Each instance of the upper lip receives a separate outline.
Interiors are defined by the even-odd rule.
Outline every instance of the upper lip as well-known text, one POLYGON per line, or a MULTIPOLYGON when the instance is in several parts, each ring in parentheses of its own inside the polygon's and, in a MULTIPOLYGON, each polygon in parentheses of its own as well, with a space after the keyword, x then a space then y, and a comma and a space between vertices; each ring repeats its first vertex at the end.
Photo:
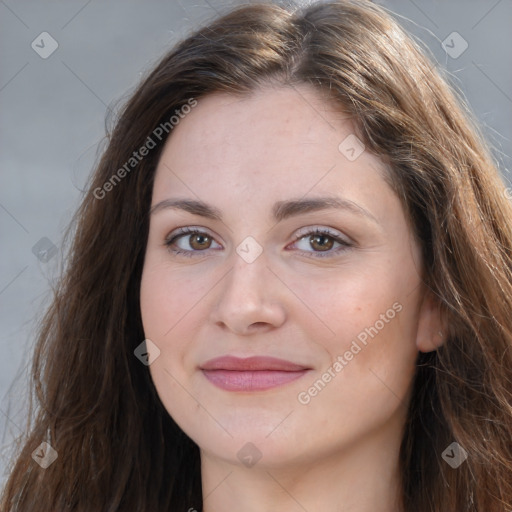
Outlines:
POLYGON ((309 369, 309 367, 278 358, 263 356, 254 356, 247 358, 240 358, 233 356, 223 356, 217 358, 211 359, 199 367, 203 370, 220 370, 243 371, 299 371, 309 369))

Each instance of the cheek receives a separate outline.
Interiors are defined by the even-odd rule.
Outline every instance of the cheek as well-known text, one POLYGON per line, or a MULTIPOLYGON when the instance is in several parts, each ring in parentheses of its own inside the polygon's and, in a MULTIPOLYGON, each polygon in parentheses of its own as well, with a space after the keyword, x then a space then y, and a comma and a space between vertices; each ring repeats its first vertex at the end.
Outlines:
POLYGON ((326 428, 325 435, 337 440, 341 427, 348 437, 364 429, 377 429, 397 413, 401 414, 406 411, 400 406, 406 403, 414 375, 417 352, 413 339, 414 309, 401 303, 404 297, 396 294, 396 287, 385 288, 361 284, 360 288, 354 287, 350 296, 338 297, 335 308, 324 311, 326 321, 335 334, 323 338, 322 347, 329 359, 312 381, 304 383, 300 404, 308 402, 304 409, 310 418, 316 417, 326 428))
POLYGON ((149 367, 151 377, 161 401, 168 412, 181 427, 186 426, 188 414, 197 415, 196 404, 184 390, 183 386, 188 376, 187 351, 190 347, 190 341, 194 336, 194 329, 198 327, 198 322, 193 322, 194 307, 205 293, 200 279, 192 281, 181 276, 176 271, 172 272, 163 262, 153 264, 149 258, 145 265, 141 281, 140 298, 141 314, 145 337, 151 340, 160 349, 160 354, 149 367))
POLYGON ((196 283, 181 279, 162 264, 158 264, 153 266, 149 263, 144 269, 141 282, 140 297, 140 304, 142 321, 145 337, 153 342, 160 351, 159 356, 149 367, 153 381, 160 397, 167 408, 174 402, 175 398, 171 401, 170 396, 176 396, 175 385, 183 380, 185 358, 187 349, 190 345, 190 337, 194 336, 193 329, 198 327, 191 322, 194 311, 194 305, 198 302, 201 292, 196 283))
POLYGON ((349 272, 335 280, 326 280, 312 291, 311 283, 305 283, 302 291, 322 322, 314 325, 323 325, 321 333, 313 329, 313 324, 308 324, 309 340, 315 340, 329 358, 328 364, 337 361, 343 365, 343 371, 336 372, 338 385, 364 395, 366 389, 371 390, 375 384, 386 394, 386 384, 392 389, 405 390, 408 386, 413 373, 417 354, 414 337, 417 320, 416 302, 418 298, 415 291, 416 280, 404 278, 406 267, 382 264, 378 267, 367 268, 358 272, 349 272), (386 383, 378 382, 380 378, 386 383))
MULTIPOLYGON (((385 315, 385 327, 394 322, 395 318, 399 316, 393 306, 403 294, 400 282, 387 268, 365 266, 365 269, 353 268, 343 268, 320 280, 316 280, 313 285, 311 279, 296 280, 294 289, 299 297, 304 297, 303 303, 316 318, 316 322, 308 322, 308 326, 322 327, 322 331, 317 331, 317 335, 327 340, 327 346, 335 351, 343 349, 343 345, 348 343, 366 328, 370 328, 378 321, 378 331, 384 330, 380 315, 385 315)), ((315 336, 311 336, 310 340, 315 340, 315 336)))
POLYGON ((177 312, 175 308, 179 303, 172 298, 176 296, 171 292, 170 285, 165 275, 160 272, 149 269, 145 269, 141 280, 140 301, 141 315, 145 336, 153 341, 161 348, 161 343, 164 339, 167 332, 173 325, 173 318, 177 312), (169 313, 169 310, 173 312, 172 317, 169 313))
POLYGON ((194 279, 190 277, 190 273, 186 276, 177 269, 172 269, 164 262, 151 263, 151 258, 145 265, 141 280, 140 299, 141 314, 145 335, 151 339, 152 336, 164 343, 173 338, 172 333, 181 323, 186 322, 187 315, 208 291, 208 284, 205 279, 198 278, 194 279))

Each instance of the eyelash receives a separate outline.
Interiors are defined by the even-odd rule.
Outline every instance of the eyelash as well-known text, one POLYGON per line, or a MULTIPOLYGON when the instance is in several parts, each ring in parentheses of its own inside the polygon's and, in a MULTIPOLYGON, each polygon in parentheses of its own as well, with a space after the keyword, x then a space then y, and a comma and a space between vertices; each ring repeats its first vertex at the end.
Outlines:
MULTIPOLYGON (((294 243, 314 235, 320 235, 327 236, 342 245, 335 250, 321 251, 297 251, 306 257, 319 258, 331 257, 354 246, 341 238, 335 233, 326 228, 315 228, 315 229, 304 232, 300 234, 295 238, 294 243)), ((208 249, 200 251, 190 250, 172 249, 172 244, 185 235, 190 235, 197 234, 206 235, 212 238, 208 233, 199 229, 184 227, 186 228, 181 228, 171 237, 166 239, 164 244, 168 249, 171 252, 177 255, 182 255, 188 257, 194 257, 198 253, 205 253, 208 249)))

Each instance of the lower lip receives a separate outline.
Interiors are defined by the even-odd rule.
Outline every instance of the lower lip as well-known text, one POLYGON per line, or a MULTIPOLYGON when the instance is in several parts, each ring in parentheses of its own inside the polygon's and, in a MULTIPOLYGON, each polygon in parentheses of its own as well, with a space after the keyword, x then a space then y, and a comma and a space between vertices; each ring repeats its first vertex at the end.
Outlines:
POLYGON ((306 374, 309 370, 305 369, 300 371, 273 371, 269 370, 255 371, 207 370, 202 370, 203 373, 210 382, 221 389, 229 391, 261 391, 277 387, 288 383, 298 379, 306 374))

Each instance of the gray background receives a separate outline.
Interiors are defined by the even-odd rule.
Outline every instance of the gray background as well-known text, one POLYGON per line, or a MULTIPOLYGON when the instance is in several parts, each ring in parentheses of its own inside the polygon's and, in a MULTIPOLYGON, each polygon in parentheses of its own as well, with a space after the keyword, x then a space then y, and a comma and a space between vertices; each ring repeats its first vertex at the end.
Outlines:
MULTIPOLYGON (((12 441, 23 426, 27 392, 27 375, 37 322, 49 300, 50 283, 56 279, 62 260, 60 252, 46 261, 36 258, 32 249, 44 236, 60 248, 63 231, 79 202, 82 188, 97 159, 97 150, 104 136, 104 120, 107 108, 130 93, 140 78, 172 44, 195 26, 241 1, 188 0, 174 1, 93 0, 78 2, 0 0, 0 230, 1 242, 0 281, 0 472, 0 485, 5 476, 5 461, 12 448, 12 441), (58 43, 57 51, 44 60, 30 45, 43 32, 48 32, 58 43)), ((428 45, 440 65, 451 73, 451 81, 465 96, 486 134, 508 184, 511 180, 512 128, 512 0, 452 1, 389 0, 376 2, 408 19, 399 18, 403 26, 428 45), (455 59, 444 51, 440 43, 456 30, 468 43, 468 49, 455 59)))

